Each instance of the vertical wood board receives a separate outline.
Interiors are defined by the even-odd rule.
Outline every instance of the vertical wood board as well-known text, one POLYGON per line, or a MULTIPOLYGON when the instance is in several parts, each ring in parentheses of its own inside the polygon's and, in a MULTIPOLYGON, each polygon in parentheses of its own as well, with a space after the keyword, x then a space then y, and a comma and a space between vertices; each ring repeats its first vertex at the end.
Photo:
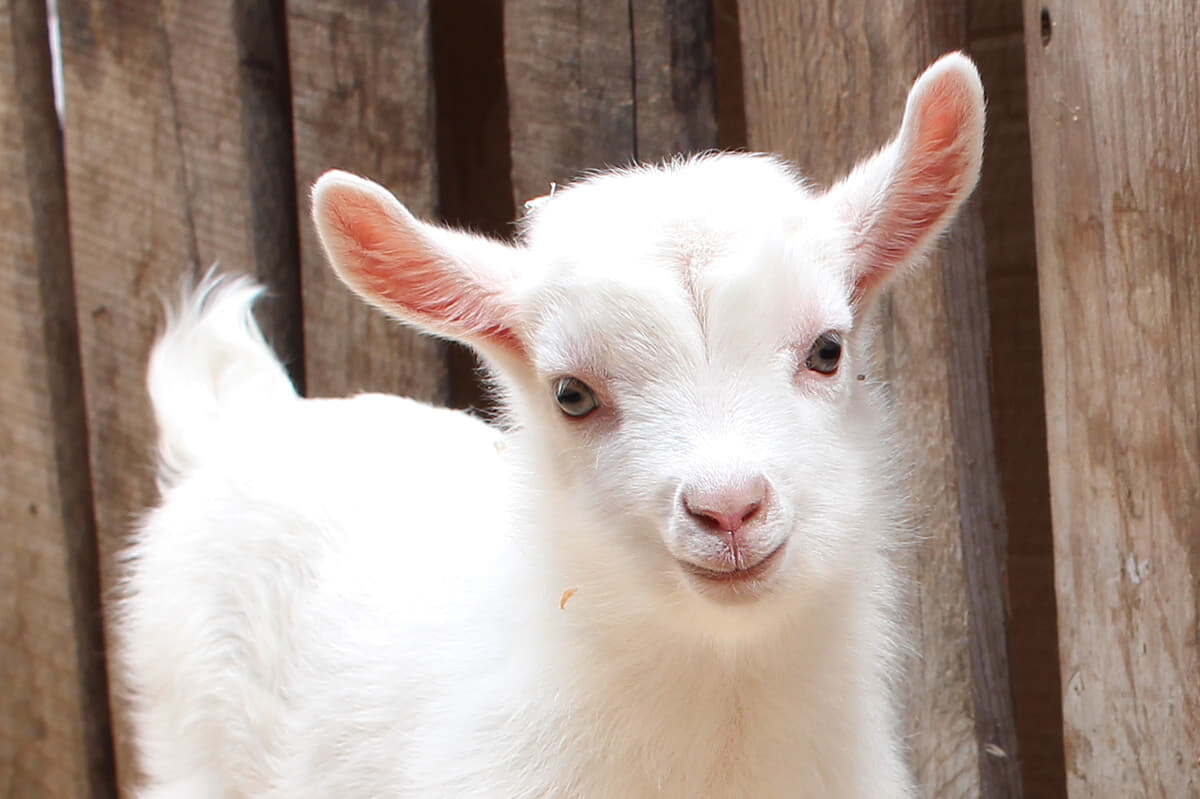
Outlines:
POLYGON ((633 56, 629 4, 615 1, 563 3, 552 0, 509 0, 504 7, 505 66, 508 88, 513 193, 518 210, 526 200, 549 193, 551 183, 565 184, 585 170, 625 165, 636 157, 633 56))
POLYGON ((1177 797, 1200 795, 1200 338, 1200 83, 1200 7, 1187 0, 1145 6, 1108 1, 1085 8, 1064 2, 1024 3, 1053 521, 1067 778, 1070 796, 1177 797))
POLYGON ((983 172, 977 195, 986 238, 987 282, 990 321, 993 425, 1008 523, 1007 580, 1010 658, 1014 707, 1026 799, 1055 799, 1065 794, 1055 600, 1041 350, 1025 66, 1022 0, 972 0, 970 7, 970 53, 978 65, 987 93, 988 121, 983 172))
MULTIPOLYGON (((262 72, 278 61, 278 55, 246 59, 261 32, 244 32, 237 25, 272 17, 234 0, 116 3, 86 0, 62 0, 60 7, 63 40, 70 233, 74 260, 95 509, 106 592, 119 581, 116 559, 135 516, 154 500, 153 424, 144 388, 145 361, 162 319, 162 300, 177 298, 182 275, 198 275, 218 260, 230 271, 257 272, 276 292, 265 305, 265 330, 291 361, 300 356, 294 293, 286 292, 296 275, 269 254, 277 247, 286 249, 295 224, 280 230, 261 227, 280 216, 263 210, 270 186, 291 185, 263 171, 280 168, 273 151, 287 142, 266 143, 263 137, 287 128, 259 116, 267 108, 262 72)), ((125 785, 133 779, 132 753, 117 709, 118 765, 125 785)), ((119 671, 112 678, 114 698, 122 693, 119 671)))
POLYGON ((10 796, 116 796, 100 611, 99 568, 87 465, 86 432, 69 248, 66 233, 66 199, 60 133, 53 101, 44 3, 33 0, 0 1, 0 166, 7 189, 0 199, 0 365, 6 377, 0 387, 0 611, 0 786, 10 796))
MULTIPOLYGON (((988 403, 986 294, 982 235, 977 210, 969 203, 940 253, 919 273, 908 277, 881 303, 880 373, 871 378, 889 379, 904 441, 915 442, 912 487, 921 530, 928 538, 915 554, 914 643, 921 656, 910 664, 908 711, 912 757, 923 796, 1020 796, 1005 644, 1002 566, 1004 511, 996 472, 988 403)), ((739 4, 747 130, 750 147, 781 153, 795 161, 809 178, 827 186, 896 134, 906 93, 916 75, 942 52, 966 44, 965 6, 952 2, 908 2, 883 10, 868 2, 820 5, 744 0, 739 4)))
POLYGON ((657 161, 676 154, 701 151, 717 145, 712 5, 698 0, 656 0, 644 3, 604 2, 565 4, 543 0, 512 0, 506 4, 504 20, 514 198, 517 204, 547 193, 552 182, 560 185, 590 169, 627 165, 635 161, 657 161))
POLYGON ((307 378, 310 395, 337 396, 368 390, 398 393, 429 401, 446 402, 449 390, 442 343, 408 330, 369 307, 343 286, 328 266, 310 219, 310 188, 317 177, 330 168, 340 168, 363 175, 389 188, 417 217, 431 218, 437 206, 437 159, 428 0, 408 0, 383 4, 362 0, 294 0, 287 7, 296 155, 296 180, 301 230, 307 378))
POLYGON ((634 91, 635 155, 640 162, 655 162, 678 155, 706 150, 717 146, 716 79, 713 3, 694 0, 645 0, 630 3, 634 91))

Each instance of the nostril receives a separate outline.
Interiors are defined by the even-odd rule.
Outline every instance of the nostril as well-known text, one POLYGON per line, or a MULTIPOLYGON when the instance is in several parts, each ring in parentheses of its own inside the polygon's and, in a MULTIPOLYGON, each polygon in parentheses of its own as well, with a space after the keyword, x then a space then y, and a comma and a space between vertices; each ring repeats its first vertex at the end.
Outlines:
POLYGON ((694 518, 703 529, 718 533, 736 533, 760 514, 766 497, 766 484, 763 478, 757 477, 747 481, 716 487, 687 487, 682 493, 682 504, 687 513, 694 518))
POLYGON ((683 505, 688 514, 702 527, 713 532, 718 532, 722 531, 722 521, 718 514, 712 511, 693 507, 685 495, 683 505))

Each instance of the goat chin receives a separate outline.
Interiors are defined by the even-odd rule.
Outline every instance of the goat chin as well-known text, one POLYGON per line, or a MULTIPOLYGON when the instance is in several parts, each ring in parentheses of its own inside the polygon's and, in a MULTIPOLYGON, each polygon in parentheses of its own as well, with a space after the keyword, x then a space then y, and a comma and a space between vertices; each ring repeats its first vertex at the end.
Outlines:
POLYGON ((891 682, 897 676, 899 576, 891 554, 907 537, 901 473, 884 406, 871 380, 870 302, 892 278, 923 259, 976 183, 982 140, 982 90, 971 62, 956 53, 937 62, 914 84, 898 138, 825 193, 813 193, 781 161, 763 156, 716 154, 594 176, 534 205, 519 243, 503 244, 418 221, 384 189, 362 178, 330 172, 314 188, 314 221, 333 268, 363 298, 411 326, 472 345, 485 360, 505 411, 498 425, 388 395, 310 401, 299 397, 250 315, 259 288, 247 280, 211 274, 178 303, 151 358, 148 383, 159 432, 161 500, 135 531, 118 619, 119 663, 133 692, 134 724, 147 797, 640 797, 911 797, 891 682))

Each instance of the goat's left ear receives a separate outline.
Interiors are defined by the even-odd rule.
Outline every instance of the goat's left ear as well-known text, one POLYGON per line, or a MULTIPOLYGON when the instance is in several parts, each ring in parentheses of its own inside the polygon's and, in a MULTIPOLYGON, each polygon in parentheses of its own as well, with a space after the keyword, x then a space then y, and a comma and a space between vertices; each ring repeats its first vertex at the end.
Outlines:
POLYGON ((849 231, 852 256, 853 305, 866 307, 890 278, 926 255, 977 183, 981 163, 984 132, 984 100, 982 84, 974 64, 961 52, 945 55, 924 72, 910 90, 900 134, 878 154, 859 165, 849 176, 831 189, 828 196, 849 231))
POLYGON ((330 263, 341 279, 364 299, 393 316, 430 333, 460 341, 499 361, 525 360, 514 290, 521 254, 518 248, 463 232, 446 229, 416 219, 391 193, 376 183, 344 172, 330 171, 317 180, 312 193, 314 223, 330 263))

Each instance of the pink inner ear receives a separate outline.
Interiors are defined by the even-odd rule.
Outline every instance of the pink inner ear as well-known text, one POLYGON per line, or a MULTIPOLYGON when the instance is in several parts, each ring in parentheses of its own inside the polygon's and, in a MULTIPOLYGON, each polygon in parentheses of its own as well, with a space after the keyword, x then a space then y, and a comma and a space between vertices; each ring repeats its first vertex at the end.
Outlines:
POLYGON ((874 291, 890 274, 908 264, 950 222, 950 217, 965 196, 966 182, 972 172, 972 156, 969 150, 972 104, 966 88, 951 80, 942 80, 928 87, 926 96, 922 98, 912 141, 900 156, 897 171, 861 244, 860 261, 865 267, 857 279, 853 299, 855 303, 874 291))
POLYGON ((328 221, 339 239, 337 260, 344 277, 368 299, 400 317, 435 332, 471 343, 485 343, 522 356, 524 345, 504 319, 512 310, 503 298, 503 286, 487 284, 485 275, 456 260, 451 253, 442 253, 418 230, 416 220, 381 206, 374 198, 364 197, 358 191, 331 190, 325 194, 328 221))

